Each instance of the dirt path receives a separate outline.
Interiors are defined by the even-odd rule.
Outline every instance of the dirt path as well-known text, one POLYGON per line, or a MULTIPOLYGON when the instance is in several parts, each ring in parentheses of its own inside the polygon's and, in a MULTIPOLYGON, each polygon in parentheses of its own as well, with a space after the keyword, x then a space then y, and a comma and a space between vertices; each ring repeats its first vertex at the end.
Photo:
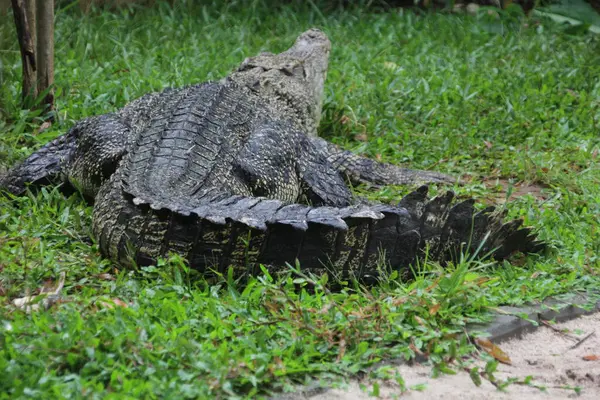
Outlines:
MULTIPOLYGON (((588 399, 600 399, 600 312, 591 315, 554 325, 560 332, 544 326, 520 339, 514 339, 498 345, 512 360, 512 366, 500 364, 496 375, 498 379, 517 378, 523 379, 531 374, 535 384, 547 387, 545 391, 522 385, 510 385, 504 393, 499 391, 490 383, 484 380, 481 387, 476 387, 466 372, 455 375, 445 375, 436 379, 430 378, 431 366, 402 366, 396 367, 409 387, 419 384, 426 384, 424 391, 410 390, 402 395, 396 383, 382 383, 380 389, 380 398, 391 399, 397 398, 420 399, 458 399, 462 400, 475 399, 479 400, 488 399, 565 399, 569 398, 588 399), (578 397, 574 390, 567 387, 581 387, 581 393, 578 397), (587 356, 596 356, 597 360, 587 361, 583 359, 587 356), (579 343, 583 339, 593 332, 591 336, 579 343)), ((372 399, 367 392, 373 389, 373 383, 366 380, 361 382, 352 381, 345 390, 339 389, 330 390, 309 398, 313 400, 340 399, 346 400, 372 399), (365 391, 361 390, 360 383, 365 387, 365 391)))

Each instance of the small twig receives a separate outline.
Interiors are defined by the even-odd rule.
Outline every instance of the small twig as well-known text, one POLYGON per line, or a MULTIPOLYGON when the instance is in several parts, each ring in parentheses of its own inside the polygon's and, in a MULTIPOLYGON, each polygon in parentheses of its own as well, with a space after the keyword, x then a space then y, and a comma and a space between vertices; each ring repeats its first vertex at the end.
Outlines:
POLYGON ((53 348, 45 348, 34 346, 23 346, 21 349, 20 353, 25 350, 36 351, 37 351, 67 355, 76 351, 72 350, 65 350, 53 348))
POLYGON ((38 310, 41 308, 48 310, 54 303, 62 302, 59 295, 65 285, 66 275, 65 271, 62 271, 59 278, 58 285, 53 289, 42 288, 39 294, 35 296, 28 295, 24 297, 14 299, 12 302, 17 308, 23 310, 27 313, 38 310))
POLYGON ((546 326, 558 333, 570 339, 574 340, 578 340, 577 338, 565 332, 549 323, 548 321, 544 320, 540 320, 541 323, 546 326))
POLYGON ((66 274, 65 271, 61 271, 59 275, 59 279, 58 284, 54 290, 51 290, 47 292, 43 289, 41 290, 40 294, 44 294, 59 295, 62 290, 64 286, 66 278, 66 274))
POLYGON ((33 98, 37 97, 36 80, 36 72, 37 68, 36 61, 35 44, 33 40, 33 34, 30 25, 34 21, 28 21, 28 16, 26 10, 26 3, 22 0, 11 0, 13 12, 21 56, 23 76, 22 95, 22 100, 24 103, 29 95, 33 98))
POLYGON ((494 386, 497 388, 495 389, 500 389, 500 387, 497 381, 496 380, 491 378, 486 372, 482 371, 481 373, 480 371, 480 376, 484 378, 494 386))
POLYGON ((255 325, 260 326, 268 326, 278 324, 282 322, 286 322, 289 320, 282 318, 277 318, 276 320, 270 321, 258 322, 260 321, 248 320, 251 322, 255 325))
POLYGON ((589 338, 593 336, 595 333, 595 331, 592 331, 592 332, 583 338, 575 344, 568 349, 570 350, 574 349, 578 347, 585 341, 589 338))

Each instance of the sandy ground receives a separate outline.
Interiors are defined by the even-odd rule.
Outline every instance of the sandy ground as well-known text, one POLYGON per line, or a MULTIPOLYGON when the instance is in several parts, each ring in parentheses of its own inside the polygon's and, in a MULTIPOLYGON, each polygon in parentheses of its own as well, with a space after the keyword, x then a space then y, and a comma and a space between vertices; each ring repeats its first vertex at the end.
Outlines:
MULTIPOLYGON (((386 382, 380 384, 380 398, 389 399, 399 398, 418 399, 525 399, 529 400, 542 399, 564 399, 571 398, 600 400, 600 312, 570 321, 554 325, 564 333, 543 326, 519 339, 514 339, 498 345, 510 357, 512 365, 500 364, 496 375, 497 379, 518 378, 523 379, 531 374, 534 384, 546 387, 545 391, 529 386, 512 384, 503 392, 499 391, 490 383, 484 380, 480 387, 476 387, 467 373, 460 373, 456 375, 445 375, 435 379, 431 378, 431 366, 400 366, 396 368, 404 379, 408 388, 418 384, 427 384, 423 391, 410 390, 402 394, 397 384, 386 382), (569 387, 580 387, 582 392, 578 395, 569 387), (597 360, 587 361, 583 357, 596 355, 597 360), (581 342, 588 334, 593 334, 581 342)), ((334 389, 309 398, 312 400, 341 399, 345 400, 372 399, 367 392, 373 389, 373 381, 364 380, 361 382, 353 381, 344 389, 334 389), (361 390, 361 383, 365 390, 361 390)))

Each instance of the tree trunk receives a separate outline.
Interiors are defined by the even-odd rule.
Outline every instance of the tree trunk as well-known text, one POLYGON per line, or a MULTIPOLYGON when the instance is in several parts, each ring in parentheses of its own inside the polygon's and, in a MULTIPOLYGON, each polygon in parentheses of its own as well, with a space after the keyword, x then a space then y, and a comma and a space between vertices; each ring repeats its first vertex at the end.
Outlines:
MULTIPOLYGON (((37 51, 37 30, 36 17, 37 19, 36 12, 36 0, 24 0, 25 10, 30 33, 34 51, 37 51)), ((36 90, 37 93, 37 87, 36 90)))
POLYGON ((586 0, 590 5, 592 7, 599 13, 600 13, 600 0, 586 0))
POLYGON ((54 0, 37 0, 36 4, 37 26, 37 52, 38 66, 37 70, 38 94, 44 94, 43 103, 47 110, 52 110, 54 107, 54 90, 52 86, 54 82, 54 0))
POLYGON ((92 0, 81 0, 79 1, 80 9, 84 14, 88 14, 91 8, 92 4, 92 0))
MULTIPOLYGON (((28 14, 26 10, 26 6, 23 0, 12 0, 13 12, 21 54, 22 62, 23 81, 22 90, 22 97, 23 107, 27 107, 31 104, 37 95, 36 90, 36 64, 35 49, 31 31, 28 19, 28 14)), ((29 0, 30 3, 35 0, 29 0)))

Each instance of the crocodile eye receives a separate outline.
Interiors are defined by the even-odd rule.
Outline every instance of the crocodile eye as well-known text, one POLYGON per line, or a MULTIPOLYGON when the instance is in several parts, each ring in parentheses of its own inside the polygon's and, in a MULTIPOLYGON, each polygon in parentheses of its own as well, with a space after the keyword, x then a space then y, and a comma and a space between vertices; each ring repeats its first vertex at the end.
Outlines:
POLYGON ((280 70, 284 75, 289 76, 293 76, 294 74, 294 72, 290 65, 284 65, 284 66, 280 68, 280 70))
POLYGON ((306 72, 302 64, 287 64, 280 68, 281 72, 287 76, 293 76, 306 78, 307 77, 306 72))

